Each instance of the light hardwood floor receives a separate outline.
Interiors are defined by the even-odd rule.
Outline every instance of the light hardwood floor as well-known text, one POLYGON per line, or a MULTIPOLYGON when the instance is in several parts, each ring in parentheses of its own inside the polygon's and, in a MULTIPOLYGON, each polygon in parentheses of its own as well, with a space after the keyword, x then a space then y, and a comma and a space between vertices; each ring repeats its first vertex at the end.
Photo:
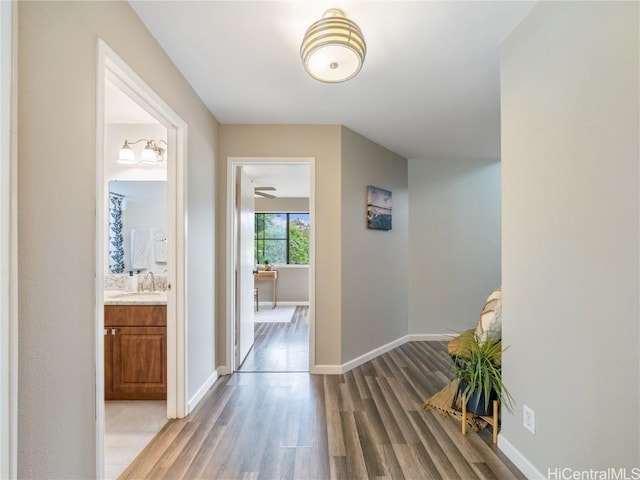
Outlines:
POLYGON ((525 478, 492 443, 489 430, 461 435, 458 421, 421 408, 425 399, 440 390, 450 379, 452 366, 443 342, 412 342, 395 349, 343 375, 328 376, 303 373, 238 373, 220 378, 189 417, 169 422, 120 478, 185 479, 348 479, 371 478, 442 479, 520 479, 525 478))
POLYGON ((297 306, 293 314, 290 322, 266 323, 255 323, 255 343, 239 369, 240 372, 304 372, 309 370, 308 321, 308 306, 297 306))

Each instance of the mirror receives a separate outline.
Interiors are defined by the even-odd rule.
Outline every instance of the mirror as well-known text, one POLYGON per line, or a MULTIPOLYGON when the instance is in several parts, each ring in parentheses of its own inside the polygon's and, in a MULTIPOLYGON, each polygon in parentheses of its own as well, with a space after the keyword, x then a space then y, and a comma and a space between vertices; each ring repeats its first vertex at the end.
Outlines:
POLYGON ((109 255, 106 271, 110 273, 146 272, 161 273, 167 268, 167 188, 166 181, 125 181, 111 180, 109 184, 109 227, 108 231, 109 255))

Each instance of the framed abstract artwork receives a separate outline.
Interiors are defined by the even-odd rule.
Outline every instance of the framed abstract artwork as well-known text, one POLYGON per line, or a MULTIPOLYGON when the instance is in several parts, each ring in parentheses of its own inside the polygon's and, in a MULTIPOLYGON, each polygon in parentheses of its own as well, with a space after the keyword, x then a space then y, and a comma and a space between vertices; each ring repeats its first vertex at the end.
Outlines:
POLYGON ((392 192, 375 186, 367 186, 367 225, 369 229, 392 230, 392 192))

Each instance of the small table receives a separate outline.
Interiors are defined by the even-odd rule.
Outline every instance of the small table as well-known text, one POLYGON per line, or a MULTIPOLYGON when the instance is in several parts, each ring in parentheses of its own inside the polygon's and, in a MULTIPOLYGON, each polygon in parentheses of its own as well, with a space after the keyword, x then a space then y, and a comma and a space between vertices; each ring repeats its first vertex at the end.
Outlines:
POLYGON ((271 280, 273 283, 273 297, 272 301, 273 305, 273 308, 275 308, 277 304, 277 271, 273 270, 267 271, 261 270, 254 274, 254 281, 267 280, 271 280))

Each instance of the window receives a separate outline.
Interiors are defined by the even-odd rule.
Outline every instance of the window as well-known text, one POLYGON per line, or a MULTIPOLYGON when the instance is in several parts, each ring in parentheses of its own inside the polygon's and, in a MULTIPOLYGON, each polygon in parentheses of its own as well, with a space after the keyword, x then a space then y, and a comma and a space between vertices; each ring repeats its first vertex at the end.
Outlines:
POLYGON ((307 265, 309 261, 309 240, 310 222, 309 213, 255 213, 255 259, 257 264, 262 264, 267 260, 273 264, 294 264, 307 265))

